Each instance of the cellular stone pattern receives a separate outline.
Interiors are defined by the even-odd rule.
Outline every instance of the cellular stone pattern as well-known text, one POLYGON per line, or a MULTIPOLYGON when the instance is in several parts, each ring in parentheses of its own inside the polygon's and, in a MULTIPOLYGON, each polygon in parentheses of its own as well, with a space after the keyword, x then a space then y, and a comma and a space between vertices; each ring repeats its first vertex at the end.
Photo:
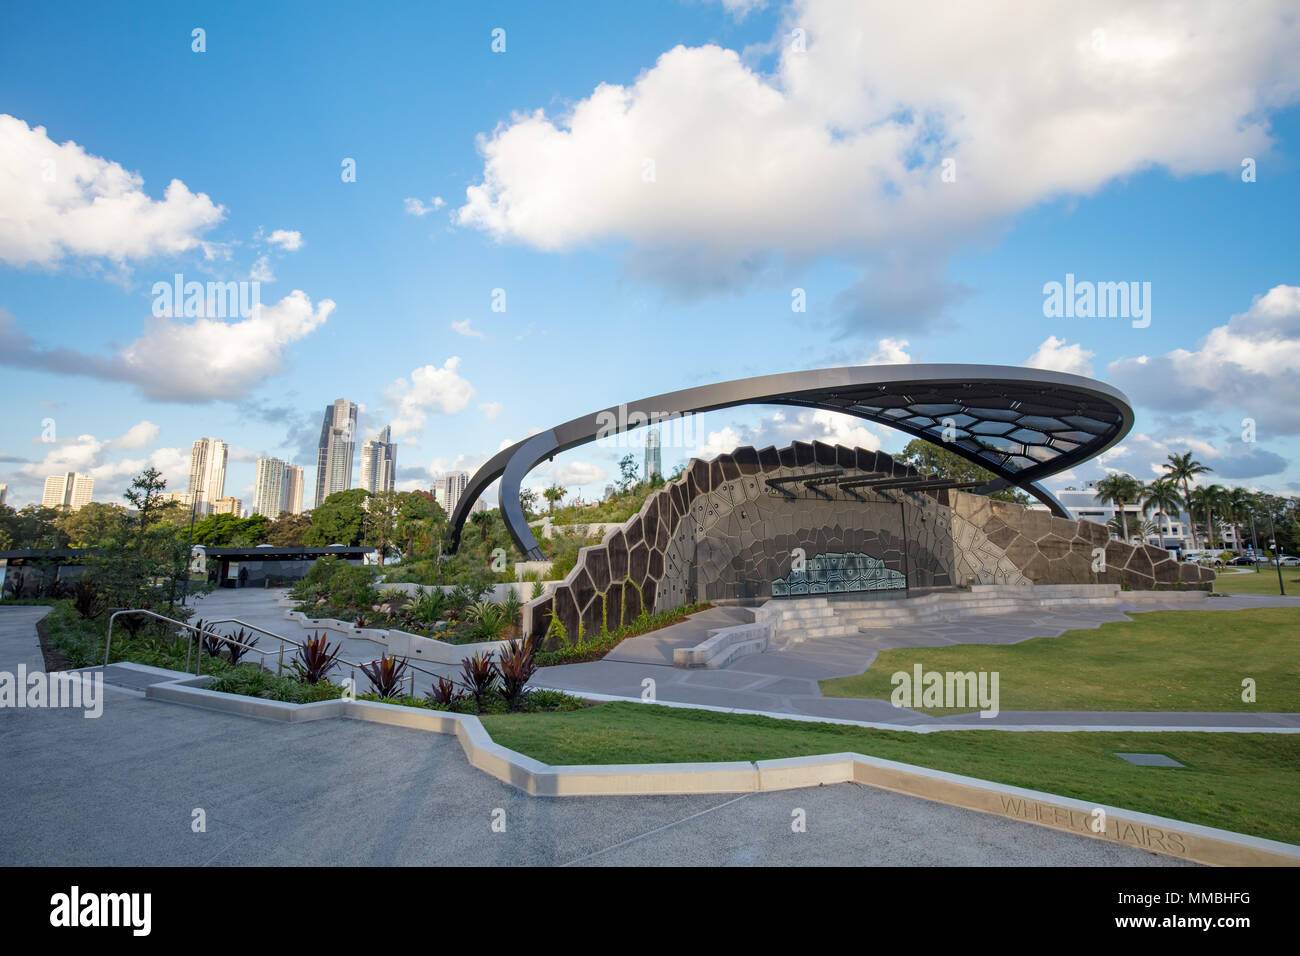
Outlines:
POLYGON ((742 447, 709 461, 693 459, 680 478, 649 496, 638 515, 606 535, 601 544, 582 549, 573 571, 549 594, 529 602, 524 613, 532 632, 549 633, 548 646, 591 639, 633 621, 642 611, 657 613, 702 601, 756 603, 787 593, 796 555, 823 568, 827 560, 852 554, 868 561, 878 577, 904 578, 909 589, 990 584, 1116 583, 1135 589, 1209 588, 1214 572, 1175 561, 1162 549, 1110 540, 1108 528, 1092 522, 1056 518, 1048 512, 954 490, 914 492, 855 490, 797 480, 772 487, 768 480, 837 471, 844 477, 917 477, 916 471, 883 453, 816 442, 796 442, 784 449, 742 447))

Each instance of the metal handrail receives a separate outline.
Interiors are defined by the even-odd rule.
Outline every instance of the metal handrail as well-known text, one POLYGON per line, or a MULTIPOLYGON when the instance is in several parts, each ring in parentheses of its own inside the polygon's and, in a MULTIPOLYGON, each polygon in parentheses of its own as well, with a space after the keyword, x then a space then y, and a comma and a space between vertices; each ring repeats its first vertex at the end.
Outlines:
MULTIPOLYGON (((281 673, 283 668, 283 644, 287 643, 301 649, 306 645, 292 639, 241 620, 232 618, 203 622, 210 626, 229 623, 252 629, 282 642, 279 649, 279 659, 277 667, 277 674, 281 673)), ((472 691, 471 685, 456 680, 446 675, 436 673, 414 663, 408 658, 404 656, 408 668, 413 671, 417 671, 431 677, 447 679, 454 685, 472 691)), ((353 662, 340 657, 335 660, 351 668, 350 675, 355 691, 355 673, 357 668, 376 663, 383 658, 375 658, 365 662, 353 662)), ((233 639, 222 635, 218 635, 223 640, 264 656, 272 652, 233 639)), ((411 677, 411 693, 414 694, 414 673, 411 677)), ((382 655, 385 657, 397 655, 382 655)))
MULTIPOLYGON (((141 614, 179 626, 191 632, 187 637, 187 653, 185 669, 187 673, 196 635, 204 635, 239 646, 264 656, 271 652, 218 633, 144 609, 122 609, 111 614, 106 639, 104 666, 109 666, 113 625, 117 617, 124 614, 141 614)), ((237 619, 222 619, 215 621, 204 621, 210 627, 216 624, 232 623, 258 631, 281 642, 278 653, 277 676, 283 671, 283 647, 285 642, 301 649, 306 645, 286 637, 237 619)), ((418 671, 432 677, 450 680, 451 684, 473 691, 470 685, 428 670, 411 662, 409 658, 402 658, 412 671, 418 671)), ((336 656, 336 661, 349 667, 352 692, 356 690, 355 672, 357 668, 378 662, 382 658, 376 658, 361 664, 336 656)), ((202 646, 196 656, 195 675, 201 677, 202 646)), ((411 676, 411 695, 414 696, 414 672, 411 676)))
MULTIPOLYGON (((104 667, 108 667, 111 650, 112 632, 115 619, 124 614, 142 614, 186 628, 193 633, 188 636, 187 643, 187 655, 185 669, 188 673, 189 662, 195 635, 202 634, 224 640, 223 636, 215 633, 206 631, 191 624, 164 616, 147 609, 123 609, 114 612, 110 615, 106 641, 104 667)), ((202 655, 201 648, 196 661, 196 676, 200 676, 202 655)))

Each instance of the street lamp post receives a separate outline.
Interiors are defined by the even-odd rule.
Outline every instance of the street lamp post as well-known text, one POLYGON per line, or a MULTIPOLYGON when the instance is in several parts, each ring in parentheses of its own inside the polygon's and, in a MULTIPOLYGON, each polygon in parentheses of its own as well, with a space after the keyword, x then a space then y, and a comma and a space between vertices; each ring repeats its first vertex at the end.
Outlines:
POLYGON ((1270 532, 1272 540, 1271 544, 1274 555, 1275 566, 1277 571, 1279 584, 1280 594, 1285 597, 1285 591, 1280 561, 1280 553, 1272 514, 1270 509, 1268 516, 1270 520, 1270 532))
POLYGON ((182 607, 186 605, 189 583, 191 574, 190 565, 192 558, 193 539, 196 513, 197 509, 197 495, 192 496, 191 513, 187 548, 184 562, 185 570, 182 600, 182 607))
POLYGON ((1255 516, 1253 510, 1250 515, 1250 520, 1252 536, 1252 551, 1256 560, 1253 561, 1255 572, 1259 574, 1259 565, 1257 560, 1258 556, 1258 536, 1255 525, 1255 516))

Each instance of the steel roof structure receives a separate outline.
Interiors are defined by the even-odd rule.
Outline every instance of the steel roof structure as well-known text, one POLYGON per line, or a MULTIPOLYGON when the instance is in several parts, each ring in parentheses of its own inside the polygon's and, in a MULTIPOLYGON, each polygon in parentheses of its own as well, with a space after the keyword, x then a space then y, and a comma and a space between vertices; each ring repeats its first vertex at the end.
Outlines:
POLYGON ((1127 396, 1109 385, 1077 375, 1022 367, 955 364, 910 364, 906 365, 854 366, 768 375, 684 389, 612 407, 576 418, 523 440, 499 452, 471 477, 451 518, 450 548, 454 551, 471 508, 492 482, 500 479, 500 507, 508 531, 519 549, 532 560, 544 557, 518 503, 522 480, 535 465, 565 450, 635 428, 703 412, 744 405, 779 405, 836 411, 898 429, 948 449, 995 474, 995 479, 976 490, 985 494, 1014 485, 1036 497, 1062 518, 1070 515, 1038 481, 1095 457, 1121 440, 1132 427, 1133 415, 1127 396))

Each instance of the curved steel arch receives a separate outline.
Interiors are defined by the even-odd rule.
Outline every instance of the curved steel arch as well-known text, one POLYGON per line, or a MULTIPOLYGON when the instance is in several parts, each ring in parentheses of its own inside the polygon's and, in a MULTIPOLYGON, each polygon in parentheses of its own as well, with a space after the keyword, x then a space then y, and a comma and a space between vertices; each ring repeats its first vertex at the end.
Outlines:
POLYGON ((570 448, 664 419, 749 404, 771 404, 837 411, 892 427, 946 447, 998 476, 977 491, 985 494, 1016 484, 1064 518, 1070 515, 1051 494, 1034 482, 1097 456, 1125 437, 1134 419, 1127 397, 1112 386, 1076 375, 1021 367, 951 364, 910 365, 858 366, 775 374, 688 388, 612 407, 574 419, 523 440, 497 453, 470 478, 451 517, 450 551, 455 551, 471 508, 491 483, 500 477, 500 507, 507 529, 519 549, 532 560, 544 557, 518 503, 522 480, 538 463, 570 448))

